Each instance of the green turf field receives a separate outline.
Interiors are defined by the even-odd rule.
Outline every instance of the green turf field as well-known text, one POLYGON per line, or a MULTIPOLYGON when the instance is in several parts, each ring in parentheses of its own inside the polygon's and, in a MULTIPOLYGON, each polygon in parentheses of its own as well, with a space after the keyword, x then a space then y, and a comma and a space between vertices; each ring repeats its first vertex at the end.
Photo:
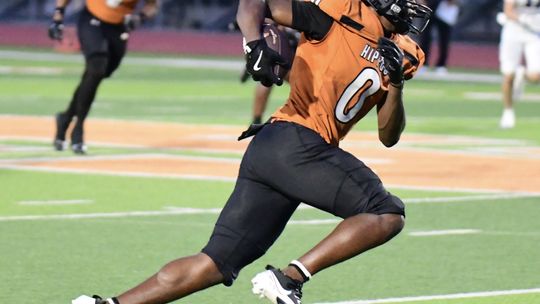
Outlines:
MULTIPOLYGON (((7 161, 59 157, 43 140, 0 138, 0 303, 67 303, 80 294, 114 295, 141 281, 171 259, 195 253, 205 245, 216 219, 234 184, 229 181, 56 172, 13 169, 2 165, 7 161), (194 213, 185 213, 183 208, 193 208, 194 213)), ((366 304, 371 303, 484 304, 540 304, 540 195, 515 196, 502 193, 396 188, 389 189, 405 200, 407 207, 407 225, 403 232, 388 244, 320 273, 304 286, 304 303, 366 304), (459 230, 463 233, 443 233, 459 230)), ((90 117, 126 120, 235 125, 246 126, 250 120, 252 85, 238 83, 239 71, 184 68, 143 64, 127 61, 113 78, 105 82, 99 92, 90 117)), ((516 104, 517 124, 515 129, 502 131, 497 127, 501 108, 498 83, 416 81, 408 84, 405 93, 408 118, 407 132, 491 139, 493 143, 483 143, 481 148, 506 149, 516 146, 536 148, 540 147, 540 87, 528 86, 524 100, 516 104)), ((77 60, 4 58, 0 52, 0 114, 50 116, 65 107, 80 76, 81 66, 77 60)), ((282 236, 264 257, 245 268, 233 288, 215 287, 178 302, 185 303, 263 303, 251 294, 250 278, 267 264, 284 265, 310 248, 334 227, 337 219, 313 209, 303 208, 298 210, 282 236)), ((89 148, 96 155, 165 154, 240 159, 238 154, 165 149, 98 146, 89 148)), ((422 146, 431 149, 466 151, 480 148, 474 141, 457 145, 422 146)), ((271 112, 287 97, 287 86, 274 90, 267 114, 271 112)), ((376 131, 375 117, 371 115, 356 126, 356 130, 376 131)), ((69 153, 62 156, 73 158, 69 153)))

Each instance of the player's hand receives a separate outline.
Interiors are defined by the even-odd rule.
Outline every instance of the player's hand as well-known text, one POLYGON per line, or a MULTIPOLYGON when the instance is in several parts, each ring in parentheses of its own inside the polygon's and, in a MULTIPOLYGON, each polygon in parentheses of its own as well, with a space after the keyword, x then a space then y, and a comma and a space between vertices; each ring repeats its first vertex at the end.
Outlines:
POLYGON ((62 21, 53 21, 50 25, 48 29, 48 35, 50 39, 55 40, 61 41, 63 38, 63 33, 64 25, 62 21))
POLYGON ((124 16, 124 20, 123 21, 126 32, 130 32, 134 30, 142 25, 145 19, 143 14, 141 13, 139 14, 128 14, 124 16))
POLYGON ((280 65, 286 68, 289 66, 288 62, 275 51, 269 48, 264 39, 250 41, 243 46, 246 54, 246 69, 255 81, 260 81, 264 86, 269 87, 275 84, 279 86, 283 84, 283 79, 275 74, 274 69, 275 65, 280 65))
POLYGON ((391 84, 397 85, 401 85, 403 81, 403 59, 404 55, 403 51, 399 48, 395 42, 385 37, 381 37, 378 42, 378 50, 380 54, 384 59, 384 67, 388 74, 391 84))
POLYGON ((48 31, 48 35, 50 39, 61 41, 63 38, 63 34, 64 26, 63 22, 64 14, 64 8, 56 8, 53 16, 53 20, 49 26, 48 31))

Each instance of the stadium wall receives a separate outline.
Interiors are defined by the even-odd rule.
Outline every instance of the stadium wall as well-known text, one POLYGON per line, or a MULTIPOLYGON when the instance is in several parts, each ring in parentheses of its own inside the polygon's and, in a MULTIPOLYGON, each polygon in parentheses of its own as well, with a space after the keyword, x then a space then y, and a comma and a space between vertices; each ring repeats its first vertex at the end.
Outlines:
MULTIPOLYGON (((158 31, 148 30, 140 30, 131 34, 129 45, 130 52, 140 52, 179 55, 226 56, 242 57, 241 37, 240 33, 221 33, 162 30, 158 31)), ((33 24, 0 24, 0 47, 54 48, 63 52, 78 52, 78 44, 74 28, 68 27, 66 31, 66 41, 62 44, 56 44, 47 38, 46 31, 46 26, 33 24)), ((498 46, 493 44, 475 44, 459 42, 453 42, 448 63, 449 67, 472 68, 493 70, 498 68, 498 46)), ((434 44, 431 60, 437 60, 437 48, 434 44)))

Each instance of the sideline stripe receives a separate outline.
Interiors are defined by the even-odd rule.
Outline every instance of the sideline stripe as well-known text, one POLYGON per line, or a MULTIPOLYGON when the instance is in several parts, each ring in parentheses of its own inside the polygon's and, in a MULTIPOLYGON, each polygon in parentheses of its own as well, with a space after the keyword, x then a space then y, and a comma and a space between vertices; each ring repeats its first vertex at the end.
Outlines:
POLYGON ((89 204, 94 203, 94 200, 82 199, 78 199, 80 200, 55 200, 33 201, 22 201, 18 202, 19 205, 30 206, 36 206, 55 205, 68 205, 85 204, 89 204))
POLYGON ((408 233, 411 236, 416 236, 420 237, 427 236, 436 236, 453 235, 457 235, 474 234, 481 233, 481 230, 475 229, 454 229, 450 230, 443 230, 421 231, 416 231, 408 233))
POLYGON ((398 298, 394 298, 367 300, 358 300, 338 302, 319 302, 314 304, 369 304, 392 303, 400 303, 422 301, 440 300, 463 299, 471 298, 490 297, 504 296, 511 295, 520 295, 525 294, 540 293, 540 288, 535 288, 531 289, 507 290, 497 291, 475 292, 467 293, 463 293, 443 295, 423 296, 408 297, 398 298))

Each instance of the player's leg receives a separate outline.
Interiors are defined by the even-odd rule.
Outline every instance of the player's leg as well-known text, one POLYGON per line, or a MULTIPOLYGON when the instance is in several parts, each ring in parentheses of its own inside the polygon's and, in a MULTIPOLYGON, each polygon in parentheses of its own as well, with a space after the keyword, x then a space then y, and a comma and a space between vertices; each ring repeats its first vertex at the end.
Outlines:
POLYGON ((420 35, 419 40, 419 44, 425 55, 425 61, 424 66, 426 69, 429 68, 430 62, 431 46, 432 40, 432 36, 433 22, 430 22, 425 29, 420 35))
POLYGON ((255 89, 255 95, 253 107, 253 118, 252 123, 257 124, 262 123, 262 118, 264 114, 271 92, 273 87, 267 87, 257 82, 255 89))
MULTIPOLYGON (((318 134, 304 127, 290 123, 273 123, 263 129, 253 140, 258 153, 262 155, 260 166, 254 168, 265 181, 286 195, 295 197, 312 206, 329 212, 344 219, 328 236, 299 259, 308 274, 313 274, 384 243, 400 232, 404 225, 404 206, 401 200, 386 191, 377 175, 354 156, 334 146, 327 144, 318 134), (283 147, 276 152, 275 146, 283 147), (263 144, 256 144, 263 139, 263 144)), ((282 271, 297 282, 305 281, 306 275, 302 276, 297 266, 289 266, 282 271)))
POLYGON ((97 91, 98 86, 105 77, 108 63, 108 43, 103 34, 101 22, 94 18, 87 10, 83 10, 78 21, 78 36, 82 51, 85 57, 85 68, 79 84, 67 109, 63 114, 70 120, 74 115, 77 119, 74 127, 71 133, 71 145, 73 151, 80 154, 85 153, 86 148, 84 145, 84 122, 97 91))
POLYGON ((499 53, 500 69, 503 76, 502 86, 503 104, 503 113, 499 122, 499 126, 504 129, 513 128, 515 125, 515 116, 513 107, 515 94, 514 83, 516 72, 520 68, 523 52, 522 31, 519 27, 512 23, 508 22, 503 27, 499 49, 499 53))
POLYGON ((452 26, 443 21, 436 17, 435 22, 437 23, 438 37, 438 42, 439 50, 438 59, 436 65, 436 72, 439 74, 447 74, 447 61, 449 54, 452 30, 452 26))
POLYGON ((242 268, 262 256, 282 232, 287 222, 299 203, 277 192, 272 188, 257 181, 257 177, 251 174, 251 163, 258 157, 247 150, 235 188, 219 217, 209 241, 201 253, 191 256, 178 259, 166 264, 162 269, 140 285, 120 295, 118 299, 121 304, 166 303, 186 296, 192 293, 220 283, 230 286, 242 268))

